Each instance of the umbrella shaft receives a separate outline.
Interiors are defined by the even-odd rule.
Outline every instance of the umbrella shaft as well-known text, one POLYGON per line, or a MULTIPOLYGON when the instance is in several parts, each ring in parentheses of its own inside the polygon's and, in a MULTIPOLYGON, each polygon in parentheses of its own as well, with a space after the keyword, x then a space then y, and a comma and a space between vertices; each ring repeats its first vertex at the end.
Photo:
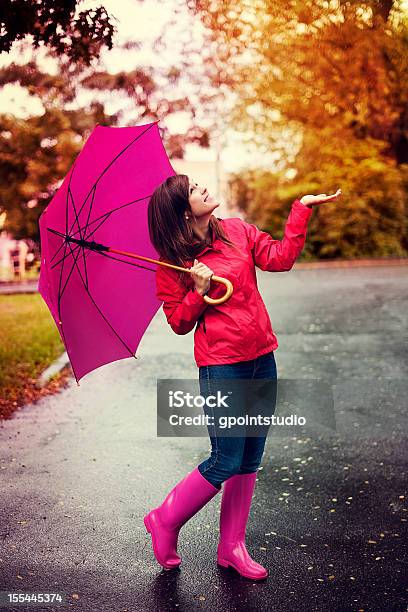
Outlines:
POLYGON ((70 236, 66 236, 65 238, 67 242, 72 242, 79 245, 92 250, 101 251, 108 251, 109 247, 93 241, 88 241, 81 239, 77 239, 70 236))
POLYGON ((58 231, 51 228, 46 228, 51 232, 65 239, 65 241, 71 242, 83 247, 96 251, 102 251, 114 253, 126 256, 134 259, 138 259, 154 263, 181 271, 186 272, 190 272, 190 270, 182 267, 164 262, 151 258, 134 254, 134 253, 124 251, 112 248, 96 242, 75 238, 71 236, 65 235, 58 231))
POLYGON ((189 272, 189 269, 178 266, 147 257, 143 256, 137 255, 133 253, 119 250, 109 247, 107 250, 112 253, 114 253, 122 255, 136 259, 138 259, 154 263, 181 271, 185 272, 189 272))

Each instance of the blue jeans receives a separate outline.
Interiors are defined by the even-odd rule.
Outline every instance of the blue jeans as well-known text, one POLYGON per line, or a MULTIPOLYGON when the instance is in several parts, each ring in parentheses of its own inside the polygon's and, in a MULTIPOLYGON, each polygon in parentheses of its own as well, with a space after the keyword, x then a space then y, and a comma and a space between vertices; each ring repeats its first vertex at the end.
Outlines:
MULTIPOLYGON (((212 485, 220 489, 222 482, 236 474, 246 474, 256 472, 261 462, 264 450, 267 434, 254 437, 245 436, 237 437, 226 437, 218 435, 215 428, 208 427, 211 444, 211 455, 197 467, 200 472, 212 485)), ((274 352, 271 352, 252 360, 228 364, 201 366, 199 370, 200 392, 202 396, 211 393, 211 380, 232 378, 255 379, 270 379, 277 380, 277 371, 274 352)), ((212 409, 205 407, 205 413, 210 414, 212 409)))

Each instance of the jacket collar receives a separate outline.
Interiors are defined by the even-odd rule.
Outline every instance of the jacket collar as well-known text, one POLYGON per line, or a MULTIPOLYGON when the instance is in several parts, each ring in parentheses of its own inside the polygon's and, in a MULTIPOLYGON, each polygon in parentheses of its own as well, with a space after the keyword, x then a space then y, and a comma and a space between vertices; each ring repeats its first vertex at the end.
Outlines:
MULTIPOLYGON (((196 254, 196 258, 203 255, 205 253, 209 250, 213 250, 217 251, 220 250, 216 248, 216 246, 219 242, 212 229, 211 227, 210 230, 211 236, 211 240, 210 244, 206 245, 200 252, 196 254)), ((218 218, 217 218, 220 222, 222 220, 218 218)))

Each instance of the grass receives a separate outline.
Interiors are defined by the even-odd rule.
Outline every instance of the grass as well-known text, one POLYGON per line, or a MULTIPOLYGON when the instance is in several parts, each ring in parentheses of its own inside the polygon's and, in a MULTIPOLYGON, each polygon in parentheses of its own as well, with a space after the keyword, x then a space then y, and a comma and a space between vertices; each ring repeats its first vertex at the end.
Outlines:
POLYGON ((5 416, 18 406, 35 399, 39 396, 48 393, 36 389, 35 382, 43 370, 49 365, 63 352, 64 348, 54 322, 44 302, 39 294, 17 294, 15 295, 0 295, 0 416, 5 416))

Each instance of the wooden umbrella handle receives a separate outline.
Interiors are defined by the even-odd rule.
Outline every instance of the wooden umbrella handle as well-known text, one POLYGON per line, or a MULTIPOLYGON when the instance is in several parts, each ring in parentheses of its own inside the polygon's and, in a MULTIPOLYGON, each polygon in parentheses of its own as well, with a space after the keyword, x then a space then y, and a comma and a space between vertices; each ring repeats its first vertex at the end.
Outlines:
MULTIPOLYGON (((184 272, 190 272, 190 269, 179 266, 144 256, 137 255, 133 253, 116 249, 111 247, 103 247, 103 250, 122 255, 132 258, 150 262, 184 272)), ((224 295, 219 298, 212 298, 206 295, 203 296, 206 303, 213 305, 223 304, 233 294, 233 284, 227 279, 212 274, 211 279, 216 282, 226 285, 226 291, 224 295)), ((79 240, 71 239, 72 242, 80 242, 79 240)), ((97 243, 88 243, 90 245, 97 243)), ((103 246, 102 244, 97 246, 103 246)))
POLYGON ((203 296, 205 301, 209 304, 216 305, 224 303, 232 295, 233 291, 233 286, 231 282, 227 279, 215 275, 211 275, 211 280, 226 286, 226 291, 224 295, 219 298, 212 298, 207 295, 203 296))

